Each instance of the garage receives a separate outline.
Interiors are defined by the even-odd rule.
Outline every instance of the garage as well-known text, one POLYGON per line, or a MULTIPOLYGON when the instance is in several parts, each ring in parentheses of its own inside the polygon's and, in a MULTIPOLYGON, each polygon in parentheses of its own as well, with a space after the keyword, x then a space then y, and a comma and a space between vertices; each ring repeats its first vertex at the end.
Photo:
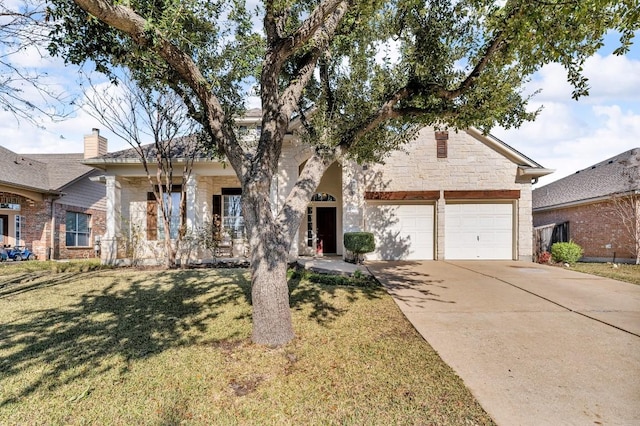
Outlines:
POLYGON ((509 260, 513 259, 513 202, 503 203, 447 203, 445 210, 445 259, 463 259, 509 260))
POLYGON ((374 234, 376 243, 376 251, 367 255, 368 259, 389 260, 434 260, 434 204, 368 204, 365 210, 365 219, 366 229, 374 234))

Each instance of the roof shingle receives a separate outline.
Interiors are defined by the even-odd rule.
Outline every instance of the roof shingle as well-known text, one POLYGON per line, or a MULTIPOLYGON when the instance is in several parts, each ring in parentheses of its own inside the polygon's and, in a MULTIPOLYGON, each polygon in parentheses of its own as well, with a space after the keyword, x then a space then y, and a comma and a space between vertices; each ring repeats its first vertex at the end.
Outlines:
POLYGON ((634 148, 582 170, 537 189, 533 190, 533 209, 539 209, 595 199, 616 194, 625 193, 631 191, 640 190, 640 176, 639 172, 640 158, 640 148, 634 148))
POLYGON ((82 164, 84 154, 19 154, 0 146, 0 182, 11 185, 29 188, 41 192, 59 191, 65 186, 92 171, 92 167, 82 164))

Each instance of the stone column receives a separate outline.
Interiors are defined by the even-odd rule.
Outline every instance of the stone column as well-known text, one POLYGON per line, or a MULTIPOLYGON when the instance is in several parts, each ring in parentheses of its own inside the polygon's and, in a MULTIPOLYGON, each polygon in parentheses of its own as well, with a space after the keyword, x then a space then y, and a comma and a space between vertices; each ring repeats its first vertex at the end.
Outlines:
MULTIPOLYGON (((347 232, 358 232, 364 230, 364 212, 365 204, 364 195, 366 183, 365 182, 365 172, 362 167, 352 160, 344 160, 342 164, 342 235, 347 232)), ((352 256, 343 246, 343 259, 347 259, 352 256)), ((338 241, 339 246, 343 244, 343 241, 338 241)))
POLYGON ((364 216, 364 182, 362 182, 362 168, 354 160, 344 160, 342 167, 342 200, 343 204, 342 209, 343 219, 342 217, 343 232, 357 232, 363 230, 364 216))
POLYGON ((186 193, 185 191, 186 199, 186 223, 187 231, 191 231, 195 232, 198 224, 197 219, 197 191, 198 187, 197 182, 197 175, 193 173, 188 177, 186 184, 186 193))
POLYGON ((116 263, 118 246, 118 240, 121 236, 121 184, 117 180, 115 176, 105 176, 106 190, 106 202, 107 206, 106 217, 106 232, 101 241, 101 262, 104 264, 113 265, 116 263))

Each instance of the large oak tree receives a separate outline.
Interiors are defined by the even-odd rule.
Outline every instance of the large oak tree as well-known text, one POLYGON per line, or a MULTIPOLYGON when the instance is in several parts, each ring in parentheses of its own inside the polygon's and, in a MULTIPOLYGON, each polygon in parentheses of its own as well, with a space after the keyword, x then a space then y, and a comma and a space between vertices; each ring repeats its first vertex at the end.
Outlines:
POLYGON ((488 129, 495 125, 516 126, 536 115, 526 112, 527 97, 522 92, 522 84, 545 63, 556 62, 565 66, 576 97, 587 94, 588 85, 581 73, 583 61, 601 47, 603 36, 611 29, 619 31, 621 43, 618 53, 625 53, 638 27, 638 0, 395 0, 391 1, 305 0, 269 0, 248 6, 244 0, 51 0, 50 18, 57 24, 50 50, 77 64, 91 59, 100 71, 109 73, 118 67, 127 67, 139 84, 168 86, 181 96, 236 172, 243 188, 243 212, 251 247, 253 340, 259 344, 284 345, 293 338, 286 274, 288 252, 309 201, 326 169, 336 160, 348 157, 362 161, 374 161, 413 136, 417 126, 429 124, 457 128, 472 126, 488 129), (269 200, 270 188, 291 118, 298 117, 305 127, 304 140, 316 147, 281 210, 273 211, 269 200), (258 146, 250 150, 239 143, 233 130, 233 121, 241 112, 253 85, 262 99, 262 131, 258 146))

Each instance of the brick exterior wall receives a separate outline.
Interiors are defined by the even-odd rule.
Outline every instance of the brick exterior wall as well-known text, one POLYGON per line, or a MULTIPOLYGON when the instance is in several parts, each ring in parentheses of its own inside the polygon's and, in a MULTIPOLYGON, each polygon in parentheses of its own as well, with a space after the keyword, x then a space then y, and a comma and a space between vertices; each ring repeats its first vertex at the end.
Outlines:
POLYGON ((51 242, 51 213, 52 201, 48 198, 41 202, 13 194, 0 192, 0 197, 4 196, 15 198, 19 201, 21 207, 20 211, 14 210, 1 210, 2 214, 8 216, 9 228, 9 237, 5 244, 10 245, 23 245, 29 247, 39 260, 56 259, 82 259, 95 257, 94 246, 95 236, 104 235, 106 228, 106 215, 103 210, 89 209, 57 203, 53 203, 55 210, 54 239, 53 248, 51 242), (66 211, 83 213, 91 215, 91 246, 79 248, 66 246, 65 238, 66 234, 66 211), (14 241, 15 231, 15 215, 22 215, 21 230, 21 242, 14 241))
POLYGON ((46 259, 48 243, 50 240, 50 223, 51 199, 46 199, 43 201, 36 201, 11 193, 6 193, 0 192, 0 197, 9 197, 16 198, 21 207, 20 211, 12 210, 2 210, 3 214, 7 214, 9 223, 9 237, 5 244, 10 245, 25 245, 31 249, 38 259, 46 259), (15 215, 20 215, 23 219, 21 225, 21 241, 17 243, 14 239, 15 233, 15 215))
POLYGON ((555 223, 569 222, 569 238, 584 249, 584 259, 589 260, 603 260, 612 261, 614 257, 618 260, 636 259, 632 248, 633 242, 630 235, 622 228, 617 217, 612 212, 613 203, 607 201, 541 212, 533 212, 534 227, 555 223))
POLYGON ((103 210, 90 209, 86 209, 79 207, 55 203, 55 226, 53 255, 53 259, 87 259, 97 257, 94 248, 96 236, 100 236, 104 234, 106 230, 106 214, 103 210), (66 212, 74 212, 87 214, 91 216, 90 228, 91 226, 90 246, 84 247, 67 247, 66 242, 66 212))

